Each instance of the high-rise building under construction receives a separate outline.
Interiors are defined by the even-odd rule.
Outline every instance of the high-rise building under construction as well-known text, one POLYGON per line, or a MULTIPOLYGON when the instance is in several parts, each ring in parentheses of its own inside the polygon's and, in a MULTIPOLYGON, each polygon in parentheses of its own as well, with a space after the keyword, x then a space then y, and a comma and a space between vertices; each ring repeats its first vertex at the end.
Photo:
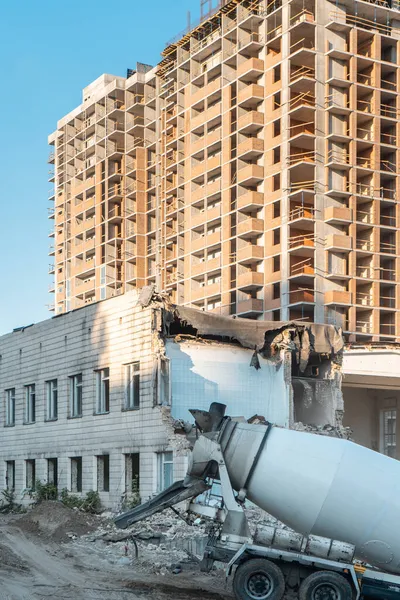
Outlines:
POLYGON ((221 3, 165 48, 161 62, 154 68, 141 64, 125 78, 105 74, 84 90, 82 104, 62 119, 49 140, 54 149, 48 161, 54 166, 51 216, 54 220, 52 248, 56 315, 152 282, 170 293, 173 301, 216 312, 256 319, 321 321, 342 326, 352 340, 395 340, 400 338, 400 291, 397 279, 400 255, 399 167, 400 103, 400 6, 397 1, 331 0, 233 0, 221 3))

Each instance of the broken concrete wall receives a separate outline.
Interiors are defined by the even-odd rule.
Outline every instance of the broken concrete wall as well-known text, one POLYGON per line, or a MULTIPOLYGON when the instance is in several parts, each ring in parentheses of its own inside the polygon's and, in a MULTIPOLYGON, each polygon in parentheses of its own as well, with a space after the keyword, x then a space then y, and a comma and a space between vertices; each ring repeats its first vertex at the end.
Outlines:
POLYGON ((271 422, 285 427, 289 426, 290 418, 291 380, 285 375, 284 360, 279 356, 274 359, 266 359, 259 355, 259 370, 251 365, 253 351, 230 344, 189 340, 175 341, 169 338, 166 342, 166 353, 171 362, 172 404, 172 416, 177 419, 193 421, 188 409, 193 408, 208 410, 211 402, 220 402, 227 405, 227 413, 231 416, 242 416, 249 418, 257 413, 271 422))

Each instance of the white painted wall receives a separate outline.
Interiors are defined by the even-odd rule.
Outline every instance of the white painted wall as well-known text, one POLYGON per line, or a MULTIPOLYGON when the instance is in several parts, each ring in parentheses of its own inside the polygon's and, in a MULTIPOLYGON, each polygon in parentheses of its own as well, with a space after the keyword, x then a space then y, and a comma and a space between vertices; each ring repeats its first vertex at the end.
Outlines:
POLYGON ((18 496, 25 486, 25 459, 36 458, 36 477, 45 482, 47 475, 47 458, 58 458, 59 488, 70 487, 70 457, 83 456, 83 493, 96 488, 95 455, 110 453, 110 493, 101 493, 103 504, 116 507, 125 489, 124 453, 140 452, 140 487, 142 496, 147 497, 156 491, 156 452, 168 449, 168 436, 158 408, 153 406, 152 309, 137 307, 137 292, 131 292, 122 296, 98 303, 59 317, 47 320, 22 331, 8 334, 0 338, 0 391, 1 395, 0 448, 0 490, 5 487, 5 460, 16 460, 16 489, 18 496), (140 410, 123 411, 124 389, 122 365, 137 360, 141 363, 140 410), (95 384, 94 369, 110 367, 110 414, 95 415, 95 384), (68 376, 83 373, 83 417, 69 418, 69 399, 68 376), (58 379, 58 421, 45 422, 45 380, 58 379), (23 425, 24 386, 32 383, 36 384, 36 423, 23 425), (16 388, 16 422, 14 427, 5 427, 5 393, 6 388, 16 388))
POLYGON ((166 340, 166 352, 171 361, 172 399, 172 415, 176 418, 193 421, 188 408, 208 409, 211 402, 220 402, 227 405, 227 414, 231 416, 244 416, 248 418, 257 414, 276 424, 287 427, 290 419, 290 405, 291 383, 286 381, 284 363, 265 359, 259 356, 261 368, 257 370, 250 365, 253 351, 233 345, 188 341, 176 342, 172 340, 166 340))

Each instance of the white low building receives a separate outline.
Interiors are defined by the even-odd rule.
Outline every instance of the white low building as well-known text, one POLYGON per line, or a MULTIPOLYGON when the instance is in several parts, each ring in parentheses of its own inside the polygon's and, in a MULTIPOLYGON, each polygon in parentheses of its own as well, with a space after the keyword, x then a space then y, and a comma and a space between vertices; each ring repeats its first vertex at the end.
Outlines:
POLYGON ((175 420, 190 420, 189 408, 207 409, 213 400, 227 404, 227 414, 249 417, 257 414, 281 426, 290 426, 297 421, 336 425, 343 412, 338 366, 330 359, 341 352, 341 338, 333 327, 270 323, 220 317, 181 307, 171 308, 145 288, 141 293, 134 291, 13 332, 0 337, 0 388, 2 396, 0 462, 0 489, 14 487, 18 498, 27 503, 35 481, 54 482, 58 488, 81 494, 97 489, 105 506, 117 508, 138 479, 141 498, 147 498, 185 475, 187 461, 183 436, 174 432, 175 420))

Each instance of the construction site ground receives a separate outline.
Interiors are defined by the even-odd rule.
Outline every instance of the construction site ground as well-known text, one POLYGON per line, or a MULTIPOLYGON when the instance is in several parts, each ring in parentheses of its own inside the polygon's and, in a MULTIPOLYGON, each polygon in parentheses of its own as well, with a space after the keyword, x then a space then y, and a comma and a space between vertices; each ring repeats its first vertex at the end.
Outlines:
POLYGON ((44 502, 22 515, 0 515, 0 600, 43 600, 48 599, 71 600, 192 600, 232 600, 232 593, 226 583, 223 569, 215 569, 209 575, 199 571, 200 548, 205 535, 204 525, 200 524, 190 527, 172 513, 159 515, 127 532, 115 529, 109 516, 92 516, 67 508, 56 502, 44 502), (131 538, 121 539, 132 532, 135 536, 138 554, 131 538))

